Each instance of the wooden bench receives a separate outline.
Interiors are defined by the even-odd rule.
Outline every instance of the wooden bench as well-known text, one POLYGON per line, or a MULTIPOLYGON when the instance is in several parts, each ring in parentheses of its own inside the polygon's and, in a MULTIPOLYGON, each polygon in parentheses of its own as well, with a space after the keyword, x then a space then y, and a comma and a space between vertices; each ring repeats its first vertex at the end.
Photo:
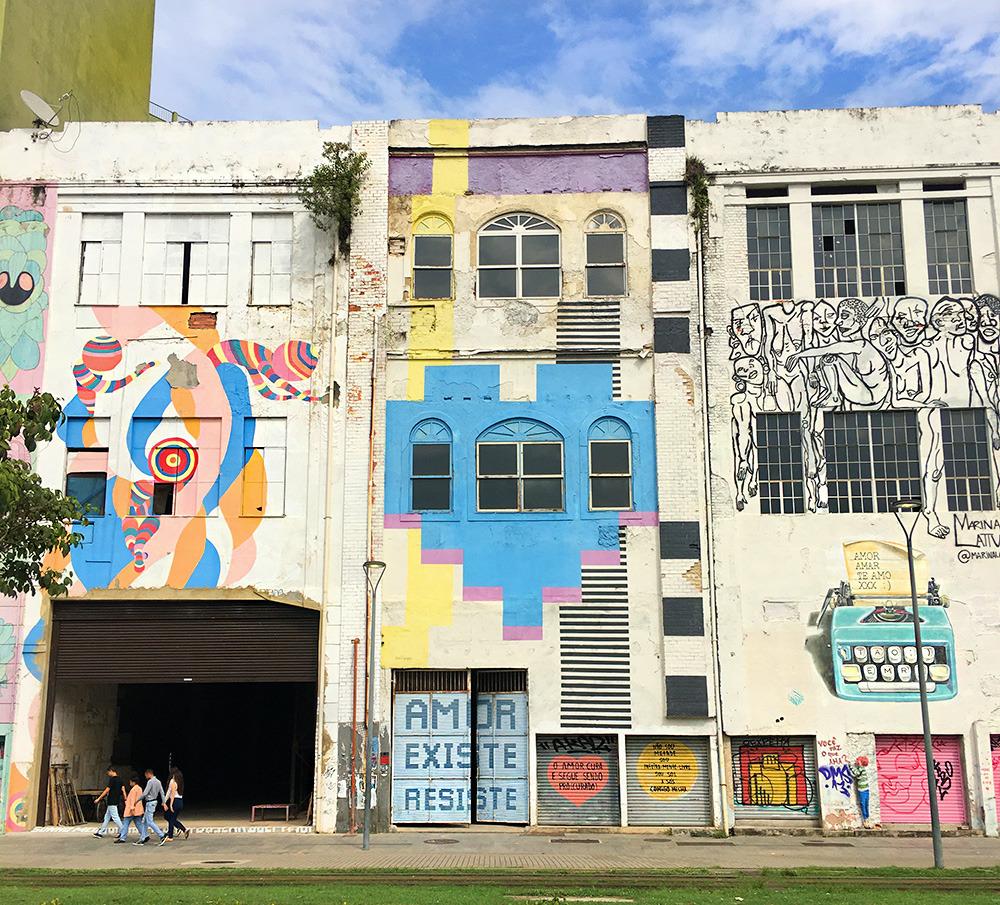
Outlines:
MULTIPOLYGON (((292 804, 259 804, 252 806, 251 822, 255 822, 257 818, 257 811, 274 810, 284 810, 286 823, 291 819, 291 814, 292 804)), ((260 818, 263 820, 263 816, 260 818)))

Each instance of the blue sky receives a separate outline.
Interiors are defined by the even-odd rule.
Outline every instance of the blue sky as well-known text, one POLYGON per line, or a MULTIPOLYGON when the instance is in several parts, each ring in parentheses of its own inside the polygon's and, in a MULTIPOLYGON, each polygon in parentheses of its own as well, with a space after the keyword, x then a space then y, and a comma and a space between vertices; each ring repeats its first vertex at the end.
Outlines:
POLYGON ((1000 6, 996 0, 650 0, 643 2, 591 0, 495 0, 477 3, 458 0, 156 0, 152 100, 195 120, 319 120, 321 127, 365 119, 579 115, 627 112, 681 115, 714 121, 716 111, 931 104, 980 103, 991 113, 1000 103, 1000 6))

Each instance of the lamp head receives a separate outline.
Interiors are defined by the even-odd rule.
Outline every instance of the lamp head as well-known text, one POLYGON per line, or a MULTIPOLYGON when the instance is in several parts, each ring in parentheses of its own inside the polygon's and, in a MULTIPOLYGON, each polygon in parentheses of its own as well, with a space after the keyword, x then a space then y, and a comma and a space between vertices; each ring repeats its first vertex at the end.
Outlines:
POLYGON ((386 564, 380 561, 366 561, 363 566, 367 581, 372 589, 373 593, 377 588, 381 580, 386 564))
POLYGON ((890 510, 897 513, 918 512, 922 511, 922 500, 919 498, 901 498, 890 503, 890 510))

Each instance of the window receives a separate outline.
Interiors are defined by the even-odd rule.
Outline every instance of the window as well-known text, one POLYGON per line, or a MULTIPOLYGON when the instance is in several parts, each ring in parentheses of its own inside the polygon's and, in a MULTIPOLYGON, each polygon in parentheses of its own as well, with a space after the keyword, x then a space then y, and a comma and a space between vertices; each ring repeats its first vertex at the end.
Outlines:
POLYGON ((540 423, 526 420, 516 420, 502 423, 484 433, 477 443, 477 507, 479 511, 557 511, 563 509, 563 439, 550 428, 540 423))
POLYGON ((984 409, 941 409, 941 418, 945 480, 949 511, 978 511, 994 509, 992 490, 990 445, 984 409))
POLYGON ((122 215, 97 215, 87 214, 82 218, 81 237, 80 288, 79 305, 118 305, 121 253, 122 215))
POLYGON ((551 223, 531 214, 517 213, 501 217, 486 225, 480 232, 478 239, 478 294, 480 298, 558 298, 561 293, 561 278, 559 233, 551 223))
POLYGON ((928 265, 929 291, 934 294, 969 293, 973 291, 966 205, 965 200, 929 200, 924 202, 924 212, 928 265))
POLYGON ((221 443, 222 423, 220 419, 184 419, 172 417, 134 417, 129 424, 126 441, 132 465, 148 475, 141 483, 152 483, 153 514, 191 517, 211 515, 218 508, 219 475, 222 453, 221 443))
POLYGON ((452 225, 442 216, 432 215, 423 218, 415 225, 413 239, 413 260, 412 299, 447 299, 453 296, 452 283, 453 249, 452 225))
POLYGON ((244 460, 241 516, 284 516, 286 460, 286 419, 257 417, 244 419, 244 460))
POLYGON ((786 205, 769 207, 747 207, 747 220, 748 263, 750 284, 750 299, 755 300, 786 300, 791 298, 791 255, 789 209, 786 205))
POLYGON ((889 512, 891 503, 899 499, 921 497, 919 444, 916 413, 909 411, 827 413, 824 435, 830 513, 846 513, 889 512))
POLYGON ((589 443, 590 510, 627 510, 632 508, 631 457, 631 446, 630 431, 625 423, 615 418, 605 418, 596 422, 591 428, 589 443))
POLYGON ((452 470, 451 459, 452 433, 442 421, 428 420, 417 425, 411 434, 411 511, 447 511, 452 508, 451 499, 452 470))
POLYGON ((796 413, 758 413, 756 417, 755 432, 758 466, 760 509, 762 514, 787 514, 804 512, 804 477, 802 439, 800 415, 796 413))
POLYGON ((626 294, 625 243, 625 224, 615 215, 608 212, 596 214, 589 222, 586 235, 586 294, 591 297, 622 296, 626 294))
POLYGON ((175 496, 177 485, 172 483, 155 482, 154 485, 154 490, 152 498, 152 514, 157 516, 162 515, 174 515, 175 496))
POLYGON ((818 297, 838 297, 906 295, 903 259, 900 207, 897 201, 883 203, 813 205, 815 290, 818 297))
POLYGON ((291 305, 292 220, 291 214, 273 215, 255 215, 252 220, 251 305, 291 305))
POLYGON ((107 481, 106 472, 77 472, 66 475, 65 492, 67 496, 75 497, 83 509, 85 517, 90 518, 102 517, 105 513, 105 505, 107 481))
POLYGON ((226 303, 228 268, 229 217, 216 215, 187 216, 175 215, 146 215, 145 220, 145 241, 143 271, 142 304, 151 305, 175 305, 220 306, 226 303))

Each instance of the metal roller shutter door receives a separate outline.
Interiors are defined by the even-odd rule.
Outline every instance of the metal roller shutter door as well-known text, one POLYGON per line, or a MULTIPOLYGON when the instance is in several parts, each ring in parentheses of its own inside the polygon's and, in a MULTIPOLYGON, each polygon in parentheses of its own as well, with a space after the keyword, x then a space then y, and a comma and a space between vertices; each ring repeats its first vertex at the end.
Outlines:
MULTIPOLYGON (((882 824, 908 823, 930 823, 930 807, 928 799, 926 760, 922 735, 887 735, 876 737, 876 761, 881 817, 882 824)), ((961 754, 961 736, 932 736, 932 748, 938 794, 939 820, 945 824, 966 824, 968 820, 964 779, 961 754)))
POLYGON ((318 670, 319 612, 262 600, 231 602, 53 602, 53 647, 56 682, 98 683, 126 681, 143 683, 204 682, 317 682, 318 670))
POLYGON ((709 826, 712 822, 711 782, 708 738, 643 736, 626 738, 627 815, 629 826, 709 826))
POLYGON ((819 816, 815 743, 811 737, 734 737, 731 741, 731 750, 735 816, 738 822, 764 820, 815 821, 819 816))
POLYGON ((991 756, 994 785, 994 794, 998 820, 1000 822, 1000 735, 991 735, 990 740, 991 756))
POLYGON ((617 737, 601 735, 576 735, 572 736, 540 735, 536 737, 537 767, 538 824, 546 825, 621 825, 617 737))

